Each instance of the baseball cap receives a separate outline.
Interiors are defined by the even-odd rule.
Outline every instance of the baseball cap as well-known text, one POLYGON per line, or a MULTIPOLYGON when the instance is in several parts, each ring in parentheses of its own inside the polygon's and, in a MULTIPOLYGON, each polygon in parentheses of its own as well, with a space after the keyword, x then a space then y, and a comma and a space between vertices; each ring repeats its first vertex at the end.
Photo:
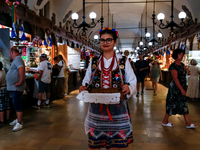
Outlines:
POLYGON ((42 53, 40 57, 45 58, 43 59, 47 59, 47 55, 43 53, 43 55, 42 53))

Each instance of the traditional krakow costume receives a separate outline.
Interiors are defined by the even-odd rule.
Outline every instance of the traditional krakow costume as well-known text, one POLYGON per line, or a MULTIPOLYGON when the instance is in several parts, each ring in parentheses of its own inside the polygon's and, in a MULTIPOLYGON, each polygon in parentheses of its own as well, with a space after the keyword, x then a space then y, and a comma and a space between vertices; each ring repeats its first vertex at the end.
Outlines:
MULTIPOLYGON (((133 142, 132 127, 128 105, 126 98, 122 100, 121 99, 119 104, 108 104, 110 105, 95 103, 89 103, 88 113, 85 120, 85 131, 89 138, 88 143, 89 148, 106 148, 108 149, 112 147, 116 147, 120 148, 127 147, 129 143, 133 142)), ((97 89, 104 88, 102 89, 113 88, 121 88, 122 82, 129 85, 130 93, 125 96, 128 98, 133 95, 136 91, 136 78, 132 68, 129 62, 126 58, 119 55, 114 54, 114 56, 108 60, 102 56, 99 58, 94 57, 89 65, 84 79, 83 80, 82 85, 90 84, 88 86, 89 89, 97 89)))

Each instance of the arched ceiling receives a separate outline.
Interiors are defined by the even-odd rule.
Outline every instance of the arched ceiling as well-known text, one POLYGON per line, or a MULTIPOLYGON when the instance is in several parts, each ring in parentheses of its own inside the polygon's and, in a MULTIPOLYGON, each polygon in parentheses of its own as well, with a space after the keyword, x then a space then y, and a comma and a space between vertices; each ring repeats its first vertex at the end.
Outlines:
MULTIPOLYGON (((137 28, 142 24, 143 27, 145 27, 146 15, 146 0, 109 0, 110 3, 107 4, 108 0, 103 0, 104 4, 103 5, 103 9, 104 27, 108 26, 112 27, 112 24, 119 32, 119 39, 117 45, 121 51, 126 49, 133 50, 137 46, 141 36, 144 37, 145 35, 145 30, 146 29, 142 28, 142 36, 141 33, 141 28, 137 28), (130 3, 134 1, 136 3, 130 3), (111 18, 113 14, 113 19, 111 18), (120 3, 113 3, 118 2, 120 3)), ((58 25, 69 11, 76 12, 79 14, 79 18, 77 21, 78 25, 82 22, 83 6, 82 7, 83 0, 50 0, 50 6, 51 12, 55 13, 57 18, 56 19, 56 24, 58 25)), ((194 18, 200 19, 200 12, 199 8, 200 4, 200 0, 175 0, 174 5, 174 19, 176 23, 180 23, 180 20, 178 18, 178 13, 183 10, 181 5, 185 5, 191 13, 194 21, 194 18)), ((164 23, 171 20, 170 16, 171 14, 171 0, 155 0, 155 13, 156 15, 161 12, 165 14, 165 18, 164 23)), ((89 18, 89 13, 93 11, 97 13, 97 18, 95 21, 99 20, 101 17, 101 0, 85 0, 86 2, 85 15, 86 13, 86 22, 91 24, 91 20, 89 18), (92 3, 94 2, 100 2, 98 3, 92 3)), ((152 38, 153 30, 152 26, 153 26, 152 20, 153 8, 153 0, 147 0, 147 22, 148 30, 151 34, 150 40, 152 38)), ((98 34, 98 32, 101 28, 101 24, 99 22, 95 27, 87 30, 87 37, 93 40, 94 35, 98 34)), ((167 38, 169 34, 169 29, 160 29, 156 24, 155 31, 156 36, 159 30, 163 33, 164 37, 167 38)), ((74 33, 81 31, 75 28, 74 33)), ((42 6, 45 4, 46 0, 43 0, 42 6)), ((157 25, 159 22, 156 17, 157 25)), ((69 17, 68 20, 73 21, 69 17)), ((34 3, 34 1, 31 2, 34 3)))

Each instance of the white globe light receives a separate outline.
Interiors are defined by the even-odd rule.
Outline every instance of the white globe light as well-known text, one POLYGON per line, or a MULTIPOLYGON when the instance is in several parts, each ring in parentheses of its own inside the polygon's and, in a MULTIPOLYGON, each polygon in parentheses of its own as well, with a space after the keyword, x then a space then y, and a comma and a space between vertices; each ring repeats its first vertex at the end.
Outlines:
POLYGON ((97 16, 95 12, 91 12, 89 15, 90 19, 95 19, 97 16))
POLYGON ((160 20, 164 20, 165 16, 163 13, 159 13, 157 16, 157 19, 160 20))
POLYGON ((99 38, 98 35, 94 35, 94 39, 97 40, 99 38))
POLYGON ((73 13, 71 16, 71 17, 73 20, 77 20, 79 17, 77 13, 73 13))
POLYGON ((152 46, 153 45, 152 42, 149 42, 149 46, 152 46))
POLYGON ((137 52, 137 50, 134 51, 137 52))
POLYGON ((114 50, 118 49, 116 48, 118 47, 114 46, 114 50))
POLYGON ((186 18, 186 14, 183 10, 182 12, 180 12, 178 16, 180 18, 178 19, 182 19, 186 18))
POLYGON ((143 44, 142 40, 139 44, 139 45, 143 45, 143 44))
POLYGON ((157 36, 159 38, 163 37, 162 36, 162 33, 158 33, 157 36))
POLYGON ((119 53, 119 50, 116 50, 116 53, 119 53))
POLYGON ((137 47, 135 48, 138 50, 141 48, 137 47))
POLYGON ((148 39, 151 35, 148 31, 145 36, 146 36, 148 39))

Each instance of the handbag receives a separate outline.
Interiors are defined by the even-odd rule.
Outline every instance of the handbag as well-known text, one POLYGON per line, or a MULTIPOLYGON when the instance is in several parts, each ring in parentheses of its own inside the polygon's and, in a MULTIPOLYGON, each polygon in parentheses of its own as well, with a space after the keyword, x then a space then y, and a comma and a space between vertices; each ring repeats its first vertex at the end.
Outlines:
POLYGON ((33 76, 37 81, 39 77, 39 75, 35 73, 33 76))

